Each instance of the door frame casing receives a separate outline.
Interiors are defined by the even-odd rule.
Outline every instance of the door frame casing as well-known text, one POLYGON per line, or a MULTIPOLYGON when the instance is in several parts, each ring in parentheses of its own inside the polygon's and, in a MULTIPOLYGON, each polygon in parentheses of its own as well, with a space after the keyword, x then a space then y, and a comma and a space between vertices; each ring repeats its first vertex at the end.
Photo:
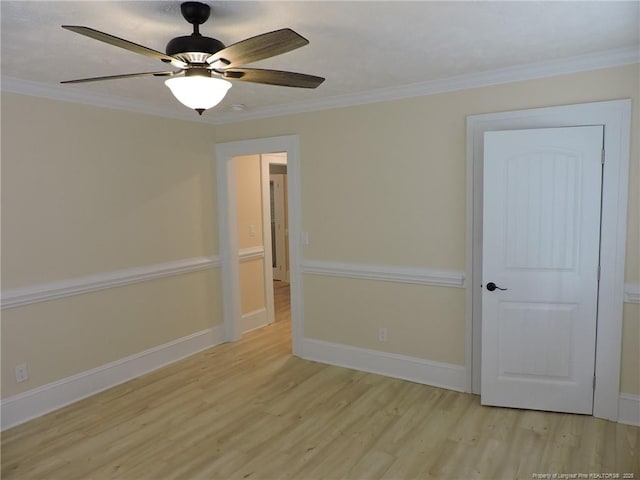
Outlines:
POLYGON ((302 261, 301 241, 295 241, 301 238, 301 201, 299 140, 297 135, 284 136, 219 143, 215 145, 219 250, 221 270, 223 314, 225 341, 237 341, 242 337, 241 316, 238 236, 236 171, 234 158, 240 156, 283 152, 287 154, 289 239, 289 255, 291 300, 292 344, 293 355, 301 356, 303 332, 302 277, 301 269, 302 261))
POLYGON ((468 393, 480 393, 481 316, 482 252, 483 161, 484 133, 488 131, 598 125, 604 125, 604 147, 606 154, 603 168, 600 279, 598 299, 598 322, 597 326, 594 399, 593 416, 614 421, 618 419, 620 364, 623 310, 627 211, 627 201, 631 116, 631 99, 618 100, 467 116, 467 182, 466 327, 465 350, 468 393))

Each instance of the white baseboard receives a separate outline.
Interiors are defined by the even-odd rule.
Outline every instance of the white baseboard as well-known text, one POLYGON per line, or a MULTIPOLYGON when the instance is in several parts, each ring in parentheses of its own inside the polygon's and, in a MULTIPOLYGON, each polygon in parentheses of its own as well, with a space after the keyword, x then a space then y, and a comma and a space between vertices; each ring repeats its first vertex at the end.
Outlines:
MULTIPOLYGON (((306 359, 406 380, 447 389, 464 392, 466 384, 465 368, 457 365, 431 361, 417 358, 317 340, 306 337, 303 341, 302 357, 306 359)), ((619 408, 618 423, 640 426, 640 395, 621 393, 619 399, 619 408)))
POLYGON ((0 403, 1 413, 0 429, 4 430, 63 407, 157 369, 224 342, 224 334, 222 326, 216 326, 193 334, 87 371, 28 391, 5 399, 0 403))
POLYGON ((307 338, 303 339, 302 357, 306 359, 406 380, 414 382, 447 389, 464 392, 466 383, 466 374, 464 366, 431 361, 403 355, 384 352, 328 342, 307 338))
MULTIPOLYGON (((0 403, 1 415, 0 430, 5 430, 100 392, 224 342, 222 325, 213 327, 102 366, 34 389, 5 399, 0 403)), ((466 379, 464 366, 437 362, 406 356, 306 338, 303 342, 303 358, 315 361, 392 377, 456 391, 465 391, 466 379)), ((620 393, 618 423, 640 426, 640 395, 620 393)), ((259 309, 252 316, 258 318, 259 309)))
POLYGON ((265 326, 269 323, 268 321, 268 317, 266 308, 262 308, 242 315, 241 320, 241 327, 243 333, 265 326))
POLYGON ((640 426, 640 395, 621 393, 619 399, 619 405, 618 422, 630 425, 640 426))

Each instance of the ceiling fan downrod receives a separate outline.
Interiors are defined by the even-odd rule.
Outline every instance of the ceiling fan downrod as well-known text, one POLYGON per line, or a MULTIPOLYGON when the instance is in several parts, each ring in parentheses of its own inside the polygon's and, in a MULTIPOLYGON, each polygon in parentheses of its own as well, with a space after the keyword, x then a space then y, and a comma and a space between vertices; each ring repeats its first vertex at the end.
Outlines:
POLYGON ((193 33, 188 36, 182 36, 174 38, 167 43, 166 50, 166 54, 188 63, 204 64, 209 56, 225 48, 225 45, 219 40, 201 35, 199 31, 199 25, 205 23, 208 19, 210 15, 210 7, 203 3, 190 1, 181 4, 181 11, 183 16, 187 22, 193 25, 193 33))
POLYGON ((199 25, 205 23, 209 18, 211 9, 210 9, 209 5, 199 2, 190 1, 181 3, 181 13, 187 22, 193 25, 194 30, 193 35, 199 35, 199 25))

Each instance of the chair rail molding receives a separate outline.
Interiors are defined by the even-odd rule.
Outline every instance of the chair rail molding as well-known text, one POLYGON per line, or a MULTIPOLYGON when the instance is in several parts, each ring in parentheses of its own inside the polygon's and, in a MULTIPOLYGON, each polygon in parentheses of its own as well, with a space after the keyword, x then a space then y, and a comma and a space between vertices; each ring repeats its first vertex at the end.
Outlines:
POLYGON ((188 258, 169 262, 89 275, 23 287, 5 290, 1 294, 1 309, 14 308, 36 303, 117 287, 213 268, 220 266, 220 259, 216 256, 188 258))
POLYGON ((463 271, 409 267, 390 266, 311 260, 304 260, 303 265, 303 273, 308 274, 384 281, 398 283, 465 288, 465 275, 463 271))
POLYGON ((640 303, 640 283, 625 283, 624 300, 625 303, 634 303, 636 304, 640 303))
POLYGON ((264 246, 255 246, 257 247, 252 247, 241 249, 239 251, 239 258, 240 262, 250 261, 251 260, 260 259, 264 258, 265 254, 264 246))

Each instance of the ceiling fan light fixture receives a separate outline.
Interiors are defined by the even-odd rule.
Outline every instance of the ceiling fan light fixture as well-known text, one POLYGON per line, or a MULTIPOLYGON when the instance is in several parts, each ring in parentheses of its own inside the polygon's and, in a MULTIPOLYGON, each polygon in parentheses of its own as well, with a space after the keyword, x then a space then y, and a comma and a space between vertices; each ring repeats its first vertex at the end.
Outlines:
POLYGON ((289 28, 283 28, 245 39, 226 47, 220 40, 200 35, 199 28, 210 16, 211 8, 207 4, 196 1, 188 1, 181 4, 181 12, 185 20, 193 26, 192 35, 176 37, 170 40, 164 53, 88 27, 73 25, 62 25, 63 28, 98 41, 173 65, 179 70, 135 73, 86 78, 60 82, 64 83, 80 83, 150 76, 163 77, 171 76, 165 83, 179 102, 201 114, 206 110, 213 107, 222 101, 232 84, 218 77, 227 78, 231 80, 288 87, 316 88, 326 79, 316 76, 286 71, 249 68, 242 68, 243 65, 280 55, 307 45, 309 41, 289 28))
POLYGON ((206 110, 215 106, 223 100, 227 92, 231 86, 231 83, 223 79, 197 75, 174 77, 165 81, 165 85, 169 88, 177 100, 187 107, 195 110, 201 115, 206 110))

